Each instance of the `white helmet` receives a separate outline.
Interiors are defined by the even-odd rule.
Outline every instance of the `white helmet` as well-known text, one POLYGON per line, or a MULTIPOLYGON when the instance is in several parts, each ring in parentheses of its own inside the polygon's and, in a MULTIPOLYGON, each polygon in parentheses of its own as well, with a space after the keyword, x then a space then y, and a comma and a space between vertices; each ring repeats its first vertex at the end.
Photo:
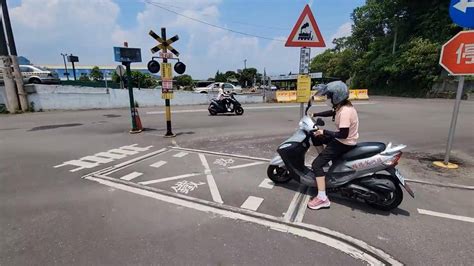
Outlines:
POLYGON ((318 89, 317 95, 322 96, 327 96, 331 101, 333 105, 337 105, 337 104, 341 103, 349 98, 349 91, 347 86, 344 82, 340 81, 334 81, 332 82, 331 82, 326 85, 319 85, 317 89, 318 89))

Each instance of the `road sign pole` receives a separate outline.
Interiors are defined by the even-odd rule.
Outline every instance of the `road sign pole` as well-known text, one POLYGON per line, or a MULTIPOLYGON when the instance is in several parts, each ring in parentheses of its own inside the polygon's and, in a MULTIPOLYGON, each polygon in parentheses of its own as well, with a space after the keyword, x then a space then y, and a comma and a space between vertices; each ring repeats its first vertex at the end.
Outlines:
POLYGON ((455 132, 460 105, 464 87, 464 82, 465 78, 464 76, 460 76, 458 84, 456 99, 453 112, 450 128, 448 137, 448 141, 446 149, 446 152, 444 160, 444 164, 447 165, 449 164, 449 159, 455 132))
MULTIPOLYGON (((170 99, 165 99, 165 107, 166 119, 167 131, 165 135, 165 137, 174 137, 176 136, 172 133, 171 114, 170 99)), ((163 40, 167 40, 166 35, 166 28, 161 28, 161 36, 163 40)), ((168 62, 167 58, 163 58, 163 63, 167 63, 168 62)), ((165 48, 163 52, 166 53, 167 51, 165 45, 165 48)), ((163 82, 163 78, 162 76, 162 80, 163 82)))
POLYGON ((75 82, 76 80, 76 75, 75 66, 74 62, 72 62, 73 75, 75 82))
POLYGON ((140 132, 140 131, 137 127, 136 121, 135 118, 135 103, 134 99, 132 83, 131 74, 130 62, 126 62, 122 64, 124 64, 126 68, 127 81, 127 85, 129 92, 130 107, 132 123, 132 128, 131 133, 140 132))
MULTIPOLYGON (((310 48, 302 47, 300 49, 300 64, 299 73, 302 74, 308 74, 309 72, 309 67, 306 61, 307 56, 309 59, 310 48), (306 52, 308 49, 308 55, 306 52)), ((300 117, 301 119, 304 115, 304 103, 300 103, 300 117)))

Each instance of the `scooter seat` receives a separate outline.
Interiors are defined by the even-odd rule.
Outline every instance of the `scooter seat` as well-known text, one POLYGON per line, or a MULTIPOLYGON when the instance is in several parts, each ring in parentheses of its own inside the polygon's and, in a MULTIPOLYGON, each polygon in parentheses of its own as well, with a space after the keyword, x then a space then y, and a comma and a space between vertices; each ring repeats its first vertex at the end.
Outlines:
POLYGON ((386 146, 384 143, 378 142, 364 142, 358 144, 352 149, 348 152, 341 156, 341 159, 349 161, 365 158, 367 158, 375 155, 385 150, 386 146))

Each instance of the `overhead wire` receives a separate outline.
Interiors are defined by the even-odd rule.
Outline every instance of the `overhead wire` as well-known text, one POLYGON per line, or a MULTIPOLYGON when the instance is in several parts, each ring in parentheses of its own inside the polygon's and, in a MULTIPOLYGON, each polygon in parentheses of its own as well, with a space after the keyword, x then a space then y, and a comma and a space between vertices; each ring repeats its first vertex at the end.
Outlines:
POLYGON ((247 36, 273 41, 285 42, 285 40, 279 39, 263 36, 252 34, 240 31, 235 30, 221 26, 214 24, 198 19, 179 13, 164 6, 160 3, 160 4, 148 0, 144 0, 145 3, 152 5, 161 9, 175 14, 182 17, 210 26, 216 28, 228 31, 234 33, 242 35, 247 36))

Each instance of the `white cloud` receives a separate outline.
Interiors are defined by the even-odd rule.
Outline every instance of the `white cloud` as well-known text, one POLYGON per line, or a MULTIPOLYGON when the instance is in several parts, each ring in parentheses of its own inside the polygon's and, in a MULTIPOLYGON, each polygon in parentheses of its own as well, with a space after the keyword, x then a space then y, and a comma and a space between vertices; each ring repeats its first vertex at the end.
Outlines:
POLYGON ((336 33, 331 36, 330 42, 331 42, 330 46, 334 48, 334 44, 332 44, 332 41, 337 38, 347 37, 351 35, 352 33, 352 22, 347 22, 343 24, 337 29, 336 33))
MULTIPOLYGON (((196 78, 207 78, 214 75, 217 70, 223 71, 232 70, 243 67, 243 60, 247 59, 247 67, 256 67, 261 72, 265 66, 268 74, 276 74, 294 72, 298 69, 299 48, 284 48, 284 42, 263 40, 254 37, 244 36, 208 26, 148 4, 137 14, 135 27, 124 29, 118 25, 120 8, 113 0, 81 0, 75 1, 53 0, 22 0, 21 4, 10 10, 19 52, 38 64, 62 64, 60 52, 76 53, 80 58, 80 63, 86 65, 103 65, 114 64, 112 46, 121 46, 124 41, 128 41, 130 47, 142 47, 143 66, 151 57, 150 48, 157 44, 148 34, 150 28, 159 34, 160 27, 166 27, 169 35, 179 34, 180 40, 173 45, 181 52, 180 60, 187 64, 187 72, 196 78)), ((171 0, 156 2, 173 11, 179 6, 179 13, 214 24, 221 25, 220 0, 171 0)), ((346 23, 339 28, 332 38, 350 34, 350 23, 346 23)), ((322 52, 322 49, 313 49, 312 55, 322 52)), ((286 36, 274 36, 275 39, 286 39, 286 36)))

